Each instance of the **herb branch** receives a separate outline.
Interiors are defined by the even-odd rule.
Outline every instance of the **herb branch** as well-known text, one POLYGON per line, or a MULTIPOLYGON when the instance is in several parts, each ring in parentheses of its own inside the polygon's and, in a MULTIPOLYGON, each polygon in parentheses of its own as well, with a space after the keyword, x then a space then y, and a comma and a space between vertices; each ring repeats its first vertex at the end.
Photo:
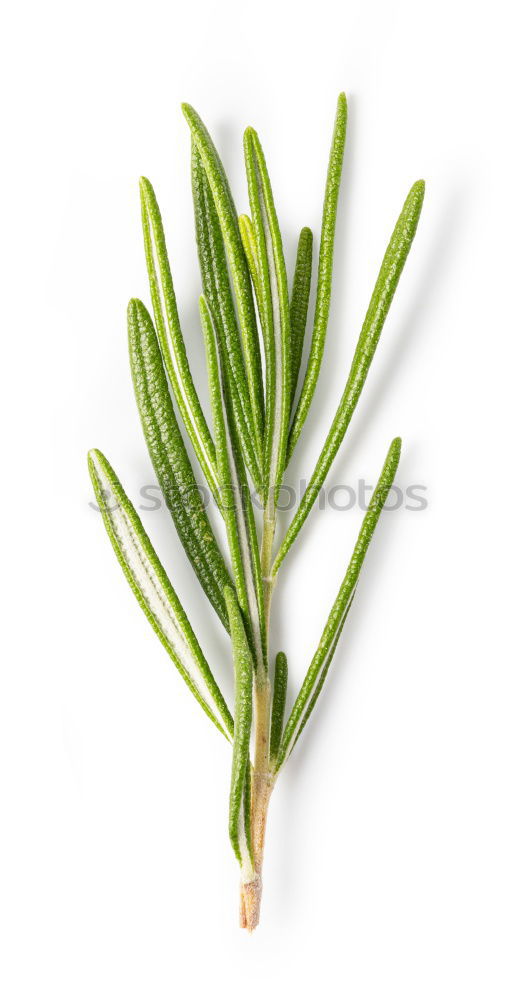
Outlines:
POLYGON ((341 585, 291 711, 284 722, 289 667, 285 653, 277 652, 273 662, 269 633, 270 612, 278 571, 304 524, 334 461, 361 395, 393 297, 416 231, 424 197, 424 181, 417 181, 410 190, 388 244, 359 337, 343 394, 305 493, 283 539, 276 546, 278 494, 315 396, 323 357, 331 300, 334 240, 347 125, 347 102, 343 93, 338 100, 324 196, 315 303, 306 369, 301 372, 312 279, 313 234, 306 226, 300 231, 294 276, 289 285, 278 218, 263 148, 254 128, 244 133, 244 157, 251 213, 238 215, 221 159, 201 118, 189 104, 182 107, 191 135, 191 178, 202 293, 199 302, 211 406, 211 421, 205 416, 192 377, 174 289, 159 205, 151 183, 144 177, 140 183, 144 244, 154 322, 142 301, 132 298, 128 308, 129 355, 136 400, 151 460, 178 535, 204 592, 229 635, 234 668, 233 716, 228 708, 179 599, 132 504, 106 458, 96 449, 88 454, 89 471, 108 536, 132 590, 157 635, 204 712, 232 745, 228 834, 241 871, 240 925, 251 932, 259 923, 265 831, 269 801, 278 776, 299 739, 320 694, 356 592, 360 572, 399 463, 401 438, 392 441, 341 585), (197 488, 200 471, 211 491, 226 532, 227 552, 222 552, 197 488), (252 486, 264 505, 261 532, 257 530, 251 499, 252 486), (185 445, 183 428, 190 440, 200 470, 195 473, 185 445))

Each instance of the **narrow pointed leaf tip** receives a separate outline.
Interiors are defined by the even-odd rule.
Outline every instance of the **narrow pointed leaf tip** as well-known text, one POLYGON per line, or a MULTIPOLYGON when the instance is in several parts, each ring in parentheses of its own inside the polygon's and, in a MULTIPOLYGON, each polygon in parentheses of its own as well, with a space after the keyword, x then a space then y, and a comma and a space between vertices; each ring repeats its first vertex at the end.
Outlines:
POLYGON ((380 476, 363 521, 353 553, 344 578, 324 629, 316 652, 310 665, 286 726, 276 762, 276 770, 280 768, 289 755, 307 722, 321 690, 329 669, 344 624, 354 597, 360 572, 369 546, 395 476, 401 454, 401 438, 395 438, 390 447, 380 476))
POLYGON ((290 344, 291 336, 287 277, 280 230, 265 158, 258 136, 254 129, 247 127, 244 137, 244 148, 250 205, 252 210, 252 224, 256 250, 252 266, 256 267, 258 288, 257 296, 263 329, 266 367, 265 462, 264 488, 268 519, 273 520, 277 494, 284 470, 290 408, 290 344))
POLYGON ((218 485, 214 445, 199 400, 191 374, 181 327, 161 215, 154 189, 147 178, 141 177, 140 184, 144 246, 156 327, 162 354, 180 413, 211 492, 214 496, 218 485))
POLYGON ((347 382, 333 421, 309 483, 280 548, 273 567, 273 575, 277 573, 278 569, 302 527, 322 487, 347 430, 363 389, 393 298, 416 232, 421 212, 425 189, 424 181, 417 181, 410 190, 396 224, 384 256, 353 357, 347 382))
POLYGON ((230 741, 233 734, 233 720, 192 629, 188 619, 134 507, 109 463, 100 451, 93 449, 88 453, 88 464, 92 482, 105 527, 120 565, 144 613, 188 686, 206 713, 230 741))
POLYGON ((203 292, 210 309, 227 377, 233 417, 244 459, 257 490, 262 492, 262 472, 254 440, 253 420, 240 335, 235 309, 222 231, 217 211, 204 166, 196 143, 192 139, 191 150, 191 175, 197 245, 203 292))
POLYGON ((252 699, 253 659, 249 646, 239 606, 234 591, 227 587, 225 594, 230 624, 235 680, 235 721, 230 794, 229 833, 231 842, 237 858, 242 867, 245 880, 251 880, 253 873, 250 830, 249 773, 249 751, 252 717, 252 699))
POLYGON ((182 109, 201 159, 208 181, 217 213, 227 255, 234 290, 242 341, 255 443, 260 466, 262 466, 264 421, 264 406, 260 350, 251 283, 247 261, 240 233, 237 214, 227 178, 219 155, 204 123, 191 105, 183 104, 182 109))

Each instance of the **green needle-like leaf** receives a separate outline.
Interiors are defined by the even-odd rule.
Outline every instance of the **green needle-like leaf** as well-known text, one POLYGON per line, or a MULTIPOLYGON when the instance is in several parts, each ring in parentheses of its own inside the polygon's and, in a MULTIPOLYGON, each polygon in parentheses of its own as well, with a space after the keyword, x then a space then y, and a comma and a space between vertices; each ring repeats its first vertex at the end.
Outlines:
POLYGON ((256 531, 250 495, 232 421, 224 376, 220 362, 212 319, 204 296, 200 300, 200 314, 205 339, 208 375, 211 398, 219 477, 221 482, 220 505, 225 519, 238 599, 246 620, 250 642, 258 672, 262 673, 265 669, 265 629, 262 584, 256 531))
POLYGON ((355 590, 344 612, 332 644, 329 649, 325 664, 321 672, 318 680, 315 686, 296 733, 289 754, 291 753, 299 739, 314 708, 325 681, 337 647, 344 626, 352 606, 355 595, 355 590))
POLYGON ((188 104, 183 104, 182 109, 191 131, 192 136, 198 150, 210 185, 220 224, 232 277, 241 331, 257 454, 262 465, 264 409, 260 352, 251 284, 246 258, 240 235, 237 215, 225 172, 216 149, 206 127, 195 110, 188 104))
POLYGON ((248 264, 255 292, 257 298, 259 286, 259 279, 257 255, 257 246, 252 222, 248 215, 242 213, 238 219, 240 233, 248 264))
POLYGON ((278 755, 282 736, 285 706, 287 691, 288 669, 287 657, 284 652, 279 652, 276 658, 271 717, 270 746, 270 760, 275 761, 278 755))
POLYGON ((145 252, 156 327, 163 357, 177 404, 197 457, 213 495, 216 494, 218 484, 214 445, 198 397, 191 374, 179 318, 174 288, 160 211, 152 184, 145 178, 141 178, 140 185, 145 252))
POLYGON ((127 579, 142 609, 186 683, 207 714, 230 741, 233 735, 233 720, 201 649, 182 606, 164 570, 136 511, 109 463, 99 450, 91 450, 88 457, 89 470, 98 503, 108 535, 127 579))
POLYGON ((228 624, 224 591, 232 582, 209 521, 174 412, 157 337, 149 314, 142 303, 133 298, 128 306, 128 332, 130 361, 135 393, 143 429, 151 459, 163 494, 172 516, 181 541, 204 590, 226 628, 228 624))
POLYGON ((346 136, 347 118, 347 106, 346 97, 344 93, 339 95, 327 174, 326 186, 324 199, 315 311, 311 347, 305 376, 299 400, 293 420, 287 450, 287 463, 291 457, 309 410, 315 390, 321 366, 325 342, 330 309, 336 217, 346 136))
POLYGON ((291 331, 291 408, 293 407, 302 357, 311 284, 312 266, 313 234, 309 227, 303 227, 299 237, 290 309, 291 331))
POLYGON ((264 322, 262 294, 257 256, 257 245, 252 221, 247 214, 241 214, 238 219, 242 242, 245 252, 252 281, 259 316, 262 328, 264 327, 264 322))
POLYGON ((223 363, 228 379, 228 386, 236 430, 247 467, 257 490, 262 492, 262 473, 255 445, 251 406, 240 337, 234 305, 221 228, 214 201, 198 149, 193 140, 192 145, 191 174, 197 244, 203 291, 212 315, 223 363))
POLYGON ((284 469, 290 407, 290 341, 291 337, 287 278, 281 236, 265 159, 257 134, 252 128, 247 128, 244 138, 245 159, 256 249, 256 264, 264 339, 266 366, 266 416, 264 489, 266 500, 266 516, 273 520, 277 495, 284 469))
POLYGON ((380 477, 365 515, 349 565, 325 627, 317 650, 308 670, 286 726, 276 764, 277 771, 289 755, 296 741, 311 713, 324 681, 353 598, 364 559, 393 481, 398 465, 401 448, 401 438, 395 438, 390 447, 380 477))
POLYGON ((424 181, 418 181, 413 186, 408 195, 386 251, 358 341, 347 382, 334 419, 309 484, 278 553, 273 568, 274 576, 294 541, 307 517, 324 482, 348 427, 362 390, 401 274, 415 235, 421 211, 425 190, 424 181))
POLYGON ((251 880, 253 869, 250 828, 249 765, 249 753, 252 717, 253 658, 249 648, 246 632, 237 600, 233 591, 229 587, 225 592, 231 634, 235 681, 234 732, 230 795, 229 828, 230 839, 237 858, 242 867, 245 880, 251 880))

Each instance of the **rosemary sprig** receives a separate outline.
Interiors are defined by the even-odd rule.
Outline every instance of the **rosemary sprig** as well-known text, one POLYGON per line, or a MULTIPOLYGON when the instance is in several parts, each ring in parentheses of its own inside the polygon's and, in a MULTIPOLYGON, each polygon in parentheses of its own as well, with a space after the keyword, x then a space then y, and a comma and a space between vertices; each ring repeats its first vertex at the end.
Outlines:
POLYGON ((393 441, 360 530, 347 571, 288 719, 284 724, 288 679, 287 655, 280 651, 270 671, 269 618, 276 574, 310 512, 345 435, 362 390, 419 221, 424 194, 423 181, 412 186, 386 250, 354 354, 343 395, 304 496, 274 557, 279 487, 311 406, 321 368, 330 307, 335 227, 347 123, 346 97, 339 95, 325 189, 314 320, 308 362, 297 401, 312 275, 313 234, 307 227, 301 229, 290 296, 279 221, 262 146, 252 127, 244 133, 244 153, 250 208, 238 216, 221 160, 202 120, 190 105, 182 106, 192 138, 192 192, 201 281, 200 316, 205 345, 213 429, 209 428, 193 381, 180 322, 160 212, 150 181, 141 180, 144 243, 156 329, 143 303, 133 298, 128 309, 129 353, 135 393, 150 457, 181 541, 201 585, 231 637, 235 687, 232 717, 185 613, 136 512, 106 458, 96 449, 88 454, 90 474, 107 533, 129 583, 157 635, 204 711, 233 745, 228 833, 241 870, 241 925, 251 931, 257 926, 260 910, 265 829, 270 797, 278 776, 305 727, 323 687, 356 592, 360 572, 398 466, 401 444, 399 437, 393 441), (179 426, 168 385, 167 374, 178 411, 226 528, 230 569, 213 532, 179 426), (252 485, 263 500, 262 531, 258 532, 252 504, 252 485), (259 342, 259 327, 263 338, 264 373, 259 342))

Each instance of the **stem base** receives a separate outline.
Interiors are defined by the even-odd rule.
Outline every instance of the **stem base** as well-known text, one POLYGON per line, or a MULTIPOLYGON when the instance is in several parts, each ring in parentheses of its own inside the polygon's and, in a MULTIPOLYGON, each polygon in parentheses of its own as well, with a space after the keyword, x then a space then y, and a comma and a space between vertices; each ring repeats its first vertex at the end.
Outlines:
POLYGON ((255 875, 253 880, 241 883, 240 916, 240 926, 250 932, 256 928, 259 922, 262 891, 262 870, 265 834, 269 802, 274 783, 272 775, 268 772, 254 772, 252 780, 252 798, 251 829, 255 875))

